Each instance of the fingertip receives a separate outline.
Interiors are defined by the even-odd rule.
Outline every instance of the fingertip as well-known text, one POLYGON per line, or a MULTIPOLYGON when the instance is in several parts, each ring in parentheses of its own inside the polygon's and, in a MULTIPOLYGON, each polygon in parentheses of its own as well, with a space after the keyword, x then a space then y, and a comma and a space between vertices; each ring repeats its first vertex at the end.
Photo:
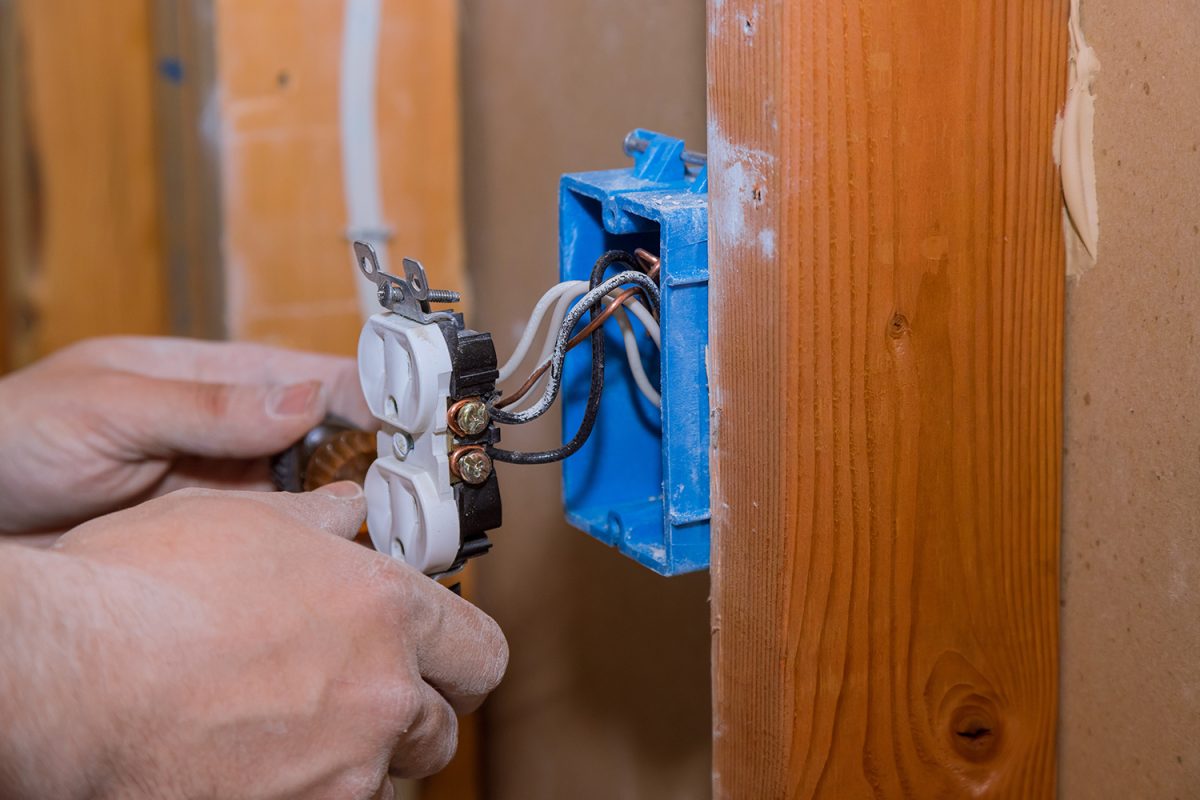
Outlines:
POLYGON ((362 486, 355 482, 350 480, 345 480, 334 483, 325 485, 314 490, 314 494, 330 496, 341 499, 356 499, 363 496, 364 492, 362 486))
POLYGON ((323 503, 332 503, 333 507, 326 506, 326 511, 321 514, 317 526, 341 538, 354 539, 360 531, 365 520, 367 511, 364 492, 360 485, 352 481, 342 481, 320 487, 309 494, 322 499, 323 503))

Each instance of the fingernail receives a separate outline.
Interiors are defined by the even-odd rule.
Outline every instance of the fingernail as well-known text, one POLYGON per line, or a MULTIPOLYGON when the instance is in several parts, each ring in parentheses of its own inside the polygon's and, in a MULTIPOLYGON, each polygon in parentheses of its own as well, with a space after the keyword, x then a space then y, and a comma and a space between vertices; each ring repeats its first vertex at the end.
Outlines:
POLYGON ((304 415, 310 412, 320 393, 321 385, 320 381, 310 381, 302 383, 278 387, 272 390, 267 397, 267 409, 269 414, 274 417, 290 417, 304 415))
POLYGON ((344 499, 350 499, 359 497, 363 494, 363 490, 360 485, 352 481, 341 481, 336 483, 330 484, 320 487, 313 492, 317 494, 323 494, 344 499))

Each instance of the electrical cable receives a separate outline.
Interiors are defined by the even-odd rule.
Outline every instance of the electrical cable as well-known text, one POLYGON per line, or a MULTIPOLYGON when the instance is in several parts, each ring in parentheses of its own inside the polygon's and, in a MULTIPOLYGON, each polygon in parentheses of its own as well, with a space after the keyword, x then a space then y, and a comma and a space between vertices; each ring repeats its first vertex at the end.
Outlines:
MULTIPOLYGON (((388 240, 391 234, 385 220, 381 195, 376 103, 381 31, 381 0, 347 0, 344 4, 338 98, 339 108, 338 116, 344 201, 346 210, 347 236, 352 240, 360 239, 374 245, 381 271, 388 272, 388 240)), ((355 280, 360 309, 364 319, 380 311, 375 285, 367 281, 355 280)), ((359 270, 355 258, 346 260, 357 276, 359 270)))
MULTIPOLYGON (((577 280, 558 283, 547 290, 535 306, 518 342, 509 358, 499 370, 499 381, 505 381, 511 378, 528 354, 532 342, 543 321, 547 309, 557 300, 545 338, 541 354, 536 363, 541 364, 548 360, 552 353, 557 331, 571 303, 590 288, 588 282, 577 280)), ((630 300, 625 304, 643 324, 651 338, 659 345, 658 324, 644 306, 630 300)), ((652 278, 656 278, 659 268, 659 259, 640 247, 635 253, 637 264, 652 278)))
MULTIPOLYGON (((550 306, 558 302, 559 306, 564 308, 563 316, 565 316, 565 306, 572 299, 585 293, 589 287, 587 281, 565 281, 549 288, 535 306, 525 327, 521 337, 509 358, 499 370, 498 381, 505 381, 509 379, 524 360, 550 306)), ((552 339, 562 319, 559 315, 558 321, 553 323, 546 337, 548 341, 552 339)))
MULTIPOLYGON (((555 334, 565 315, 567 307, 575 298, 568 293, 563 293, 551 317, 552 322, 541 353, 537 361, 539 365, 516 391, 495 402, 495 408, 505 408, 515 404, 537 385, 547 370, 556 339, 555 334)), ((659 322, 641 303, 631 298, 638 289, 630 289, 617 296, 610 294, 605 299, 621 303, 639 319, 653 343, 661 349, 661 342, 659 322)), ((607 310, 600 315, 600 320, 593 319, 589 325, 568 343, 568 351, 582 342, 584 338, 612 313, 607 310)), ((647 275, 652 279, 658 277, 659 265, 657 258, 639 248, 638 257, 652 264, 647 275)))
MULTIPOLYGON (((563 320, 570 305, 590 288, 584 280, 559 283, 558 287, 565 287, 569 284, 580 287, 578 292, 558 291, 556 286, 552 291, 560 298, 552 313, 541 353, 536 362, 540 365, 546 363, 551 357, 556 339, 556 333, 563 320)), ((661 347, 659 325, 657 319, 640 303, 631 299, 632 293, 627 291, 622 295, 626 306, 642 323, 647 333, 657 346, 661 347)), ((634 251, 640 265, 650 278, 657 279, 660 268, 660 259, 642 248, 634 251)), ((513 403, 515 399, 505 398, 504 402, 498 403, 499 407, 505 407, 513 403)), ((507 380, 515 369, 515 367, 501 378, 507 380)), ((579 342, 577 336, 568 347, 573 347, 579 342)))
MULTIPOLYGON (((565 359, 567 338, 586 309, 590 308, 594 319, 598 314, 594 307, 602 297, 623 284, 633 282, 646 287, 648 299, 654 312, 658 313, 660 300, 657 284, 643 273, 629 271, 623 272, 606 282, 597 285, 605 270, 614 263, 637 264, 627 254, 611 251, 597 261, 589 283, 592 288, 579 304, 569 312, 560 329, 550 369, 550 379, 541 401, 532 408, 517 415, 509 415, 502 411, 497 413, 511 418, 526 417, 533 419, 545 412, 556 396, 561 382, 562 365, 565 359)), ((489 456, 498 461, 523 464, 542 464, 561 460, 578 451, 589 438, 598 415, 604 375, 604 333, 598 326, 592 334, 592 356, 591 379, 587 404, 578 430, 570 441, 558 448, 549 451, 531 452, 511 451, 488 447, 489 456)), ((493 407, 493 418, 503 421, 496 416, 497 412, 493 407)))
MULTIPOLYGON (((599 316, 593 307, 609 292, 627 283, 635 283, 644 289, 657 311, 659 298, 657 285, 642 272, 628 271, 620 273, 589 292, 569 311, 560 328, 554 352, 550 364, 550 378, 541 399, 531 408, 515 413, 509 413, 493 406, 492 418, 504 424, 523 424, 534 420, 546 413, 557 397, 561 387, 562 369, 571 332, 585 312, 591 309, 594 315, 599 316)), ((602 352, 603 339, 596 348, 596 338, 603 335, 598 325, 592 333, 594 352, 602 352)))
MULTIPOLYGON (((605 310, 593 318, 585 328, 578 333, 568 342, 567 351, 572 349, 583 341, 598 328, 621 306, 630 307, 635 306, 645 317, 639 316, 640 321, 647 325, 648 334, 658 347, 660 338, 658 323, 650 313, 638 302, 630 299, 638 289, 629 289, 617 296, 609 295, 602 299, 610 303, 605 310)), ((515 392, 495 402, 495 408, 505 408, 516 403, 532 389, 547 371, 550 366, 550 359, 544 356, 539 366, 515 392)))
POLYGON ((661 338, 659 321, 647 310, 643 304, 636 300, 631 299, 624 302, 624 308, 634 315, 644 327, 647 335, 656 346, 661 350, 661 338))
POLYGON ((623 308, 615 303, 610 307, 616 309, 615 317, 620 327, 631 374, 635 384, 644 397, 656 408, 661 408, 661 397, 651 382, 645 370, 636 336, 627 314, 623 308))

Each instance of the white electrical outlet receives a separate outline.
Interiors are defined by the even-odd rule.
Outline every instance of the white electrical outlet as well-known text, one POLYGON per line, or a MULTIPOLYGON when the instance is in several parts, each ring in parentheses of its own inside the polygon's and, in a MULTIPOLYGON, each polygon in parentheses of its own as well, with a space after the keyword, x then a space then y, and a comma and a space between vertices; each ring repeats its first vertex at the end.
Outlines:
POLYGON ((378 435, 378 458, 367 474, 365 489, 368 506, 367 525, 375 548, 429 574, 445 571, 454 564, 460 545, 458 510, 450 478, 446 413, 452 369, 451 357, 444 337, 436 322, 417 322, 391 312, 374 315, 365 325, 359 340, 358 363, 361 386, 371 412, 383 425, 378 435))

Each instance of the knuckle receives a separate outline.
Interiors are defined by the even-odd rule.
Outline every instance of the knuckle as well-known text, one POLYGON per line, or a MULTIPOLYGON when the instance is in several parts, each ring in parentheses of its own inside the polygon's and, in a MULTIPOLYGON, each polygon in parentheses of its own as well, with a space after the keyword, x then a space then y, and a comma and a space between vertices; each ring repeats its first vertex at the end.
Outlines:
POLYGON ((408 606, 416 601, 419 591, 413 577, 424 578, 418 575, 413 568, 407 564, 389 556, 379 554, 377 573, 379 579, 378 584, 383 600, 391 607, 397 605, 408 606))
POLYGON ((119 337, 103 336, 81 340, 59 350, 54 357, 59 360, 70 361, 74 360, 89 361, 96 359, 114 347, 119 341, 119 337))
POLYGON ((402 734, 407 733, 413 729, 420 720, 424 712, 424 694, 420 688, 421 678, 410 676, 407 680, 402 680, 392 693, 391 702, 391 720, 394 728, 402 734))

